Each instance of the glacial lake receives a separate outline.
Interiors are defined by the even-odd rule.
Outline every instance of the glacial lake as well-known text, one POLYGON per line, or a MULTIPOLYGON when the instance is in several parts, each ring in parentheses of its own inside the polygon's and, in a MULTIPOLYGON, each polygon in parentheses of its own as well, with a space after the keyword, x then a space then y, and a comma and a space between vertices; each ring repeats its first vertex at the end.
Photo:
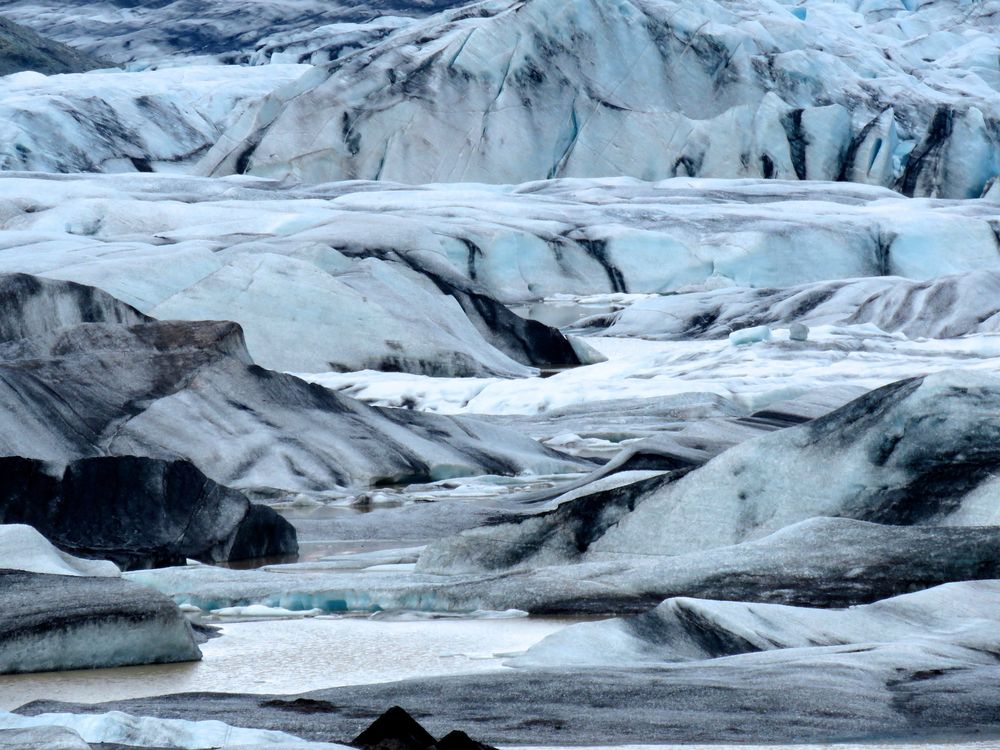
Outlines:
POLYGON ((480 673, 504 669, 501 655, 524 650, 574 620, 555 618, 529 618, 393 621, 371 620, 365 617, 320 617, 303 619, 248 621, 222 624, 223 636, 202 644, 203 661, 189 663, 41 673, 0 677, 0 710, 10 710, 33 700, 45 699, 90 703, 192 691, 293 694, 330 687, 393 681, 419 677, 480 673))

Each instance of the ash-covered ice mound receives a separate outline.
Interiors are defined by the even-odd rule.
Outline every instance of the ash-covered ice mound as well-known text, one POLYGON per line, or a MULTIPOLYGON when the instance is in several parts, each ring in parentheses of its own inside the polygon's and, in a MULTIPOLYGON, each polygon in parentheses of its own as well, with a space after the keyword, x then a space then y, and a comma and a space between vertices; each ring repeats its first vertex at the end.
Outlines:
POLYGON ((24 71, 31 71, 47 75, 56 74, 81 72, 105 66, 108 64, 91 55, 40 35, 31 29, 16 23, 5 17, 0 17, 0 77, 24 71))
POLYGON ((97 288, 68 281, 50 279, 23 273, 0 273, 0 342, 4 342, 49 335, 55 330, 83 323, 114 323, 129 325, 147 322, 150 318, 104 291, 97 288))
MULTIPOLYGON (((77 558, 62 551, 29 526, 0 524, 0 674, 23 672, 93 668, 196 660, 201 658, 190 626, 172 600, 150 589, 122 579, 114 563, 77 558)), ((0 728, 8 727, 0 720, 0 728)))
POLYGON ((882 387, 815 421, 738 445, 676 483, 645 498, 636 511, 591 546, 595 555, 625 553, 673 554, 721 546, 760 537, 795 522, 816 516, 837 516, 893 525, 983 526, 1000 524, 995 474, 1000 465, 1000 381, 990 375, 960 371, 949 371, 882 387))
POLYGON ((988 526, 1000 523, 995 473, 1000 467, 1000 380, 975 372, 949 371, 898 382, 871 392, 818 419, 738 444, 690 473, 676 472, 614 490, 605 498, 582 490, 548 514, 470 531, 431 546, 421 558, 418 568, 425 571, 502 570, 532 559, 543 562, 610 559, 635 556, 668 556, 701 551, 758 539, 792 524, 822 515, 904 526, 988 526))
MULTIPOLYGON (((67 288, 66 298, 50 297, 57 308, 64 304, 70 309, 61 317, 43 320, 30 313, 31 307, 13 306, 11 334, 29 336, 0 343, 0 404, 5 405, 9 428, 0 435, 0 455, 38 459, 64 465, 77 459, 101 456, 142 456, 169 461, 187 459, 212 480, 226 486, 274 492, 289 491, 324 492, 348 486, 369 486, 374 483, 436 480, 461 475, 574 471, 585 465, 509 430, 464 418, 451 418, 407 410, 374 408, 297 378, 263 369, 252 363, 239 326, 229 322, 207 322, 108 320, 109 315, 75 308, 79 287, 65 282, 44 282, 42 289, 67 288)), ((109 305, 107 295, 93 293, 109 305)))
POLYGON ((617 313, 606 333, 612 336, 633 336, 662 339, 723 338, 732 332, 763 325, 785 327, 798 323, 809 325, 839 324, 846 325, 870 323, 887 332, 900 332, 911 338, 946 338, 978 333, 1000 332, 1000 273, 984 270, 917 281, 888 276, 820 282, 782 288, 729 287, 715 290, 663 296, 641 300, 617 313))
POLYGON ((120 578, 63 576, 0 570, 0 673, 11 673, 113 667, 127 665, 191 661, 202 658, 189 624, 172 601, 163 595, 120 578))
POLYGON ((932 650, 935 643, 957 650, 968 649, 971 664, 980 662, 982 656, 975 651, 1000 654, 1000 639, 996 636, 1000 611, 1000 580, 954 583, 847 609, 816 609, 769 604, 687 598, 670 598, 648 612, 629 617, 574 625, 551 635, 509 662, 515 666, 548 667, 590 666, 619 667, 706 660, 742 654, 796 649, 792 658, 810 659, 808 651, 852 645, 863 648, 890 645, 932 650))

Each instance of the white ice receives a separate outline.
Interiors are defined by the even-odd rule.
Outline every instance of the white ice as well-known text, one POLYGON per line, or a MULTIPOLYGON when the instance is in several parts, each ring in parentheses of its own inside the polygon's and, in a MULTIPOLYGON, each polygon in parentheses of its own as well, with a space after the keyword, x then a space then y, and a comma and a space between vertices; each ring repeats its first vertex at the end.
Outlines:
POLYGON ((101 560, 91 560, 75 557, 58 549, 33 527, 21 524, 0 524, 0 569, 8 569, 55 575, 117 577, 121 575, 120 570, 113 562, 101 560))
POLYGON ((268 745, 303 742, 301 739, 283 732, 230 726, 220 721, 193 721, 135 716, 116 711, 103 714, 81 714, 55 713, 26 716, 0 712, 0 728, 14 728, 56 726, 67 727, 77 732, 85 741, 93 743, 117 743, 142 747, 166 747, 200 750, 246 745, 268 745))

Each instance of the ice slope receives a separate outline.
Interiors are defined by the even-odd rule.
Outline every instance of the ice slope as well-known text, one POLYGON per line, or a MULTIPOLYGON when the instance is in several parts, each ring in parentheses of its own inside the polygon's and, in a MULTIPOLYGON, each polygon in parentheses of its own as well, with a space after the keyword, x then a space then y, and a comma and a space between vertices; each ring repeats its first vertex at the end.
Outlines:
POLYGON ((997 526, 1000 522, 994 475, 998 460, 995 449, 1000 382, 990 375, 954 370, 902 381, 877 389, 812 422, 747 440, 689 472, 684 468, 609 491, 601 486, 577 488, 548 513, 473 530, 431 545, 418 562, 418 570, 437 572, 504 569, 580 559, 598 560, 639 555, 669 556, 723 547, 761 538, 801 521, 818 516, 835 516, 892 525, 960 526, 997 526))
POLYGON ((42 574, 0 569, 0 674, 190 661, 202 658, 189 624, 173 602, 162 595, 121 578, 42 574))
POLYGON ((286 37, 322 39, 331 24, 354 25, 361 34, 371 33, 371 26, 382 27, 379 16, 418 17, 460 4, 457 0, 380 0, 377 5, 350 0, 323 3, 319 0, 251 0, 235 3, 224 0, 173 0, 150 3, 124 3, 113 0, 29 0, 3 0, 0 4, 1 13, 42 33, 118 63, 149 64, 180 64, 189 60, 209 59, 213 61, 244 63, 263 47, 289 44, 286 37))
POLYGON ((76 459, 97 456, 143 456, 167 460, 186 458, 213 480, 229 486, 272 494, 287 492, 330 492, 344 487, 483 474, 549 473, 578 470, 584 464, 501 427, 460 418, 374 408, 289 376, 265 370, 252 363, 238 326, 229 322, 166 322, 127 324, 93 322, 58 328, 49 334, 0 344, 0 396, 9 425, 0 438, 0 453, 66 464, 76 459))
POLYGON ((839 516, 888 524, 970 526, 1000 524, 994 476, 997 466, 995 451, 1000 382, 988 375, 955 370, 884 386, 817 420, 736 446, 676 483, 646 498, 633 513, 591 546, 593 554, 643 553, 676 554, 759 538, 782 527, 813 516, 839 516))
POLYGON ((374 212, 361 215, 340 209, 333 200, 259 181, 186 179, 173 177, 136 176, 45 179, 37 176, 6 181, 10 205, 1 264, 5 270, 26 270, 95 285, 157 317, 233 319, 244 326, 255 361, 264 366, 295 371, 351 370, 375 367, 435 374, 516 376, 531 374, 531 366, 548 367, 577 364, 591 356, 550 327, 517 317, 434 251, 439 244, 432 216, 426 222, 398 222, 374 212))
POLYGON ((113 577, 120 576, 120 571, 114 563, 102 560, 90 560, 72 556, 58 549, 33 527, 22 524, 0 524, 0 569, 17 570, 42 574, 69 576, 113 577))
POLYGON ((971 663, 1000 653, 997 625, 1000 581, 981 581, 951 584, 847 609, 813 609, 770 604, 754 604, 683 598, 668 599, 649 612, 627 618, 577 624, 549 636, 509 663, 524 667, 623 667, 668 662, 685 662, 781 650, 796 650, 798 658, 809 659, 809 651, 848 646, 868 650, 888 647, 915 653, 954 650, 959 654, 964 648, 971 663))
POLYGON ((816 283, 778 289, 755 289, 735 287, 641 299, 617 313, 603 335, 665 339, 723 338, 733 331, 761 325, 786 327, 797 322, 811 326, 829 324, 872 324, 887 332, 900 332, 911 338, 945 338, 977 333, 1000 331, 1000 275, 992 271, 973 272, 916 282, 894 277, 884 277, 816 283))
POLYGON ((251 68, 205 65, 166 70, 134 72, 111 70, 45 76, 32 71, 0 78, 0 169, 57 172, 127 172, 181 169, 213 145, 235 112, 241 110, 243 103, 260 97, 307 72, 308 66, 279 65, 251 68))
POLYGON ((210 174, 249 173, 319 182, 337 179, 384 179, 411 183, 466 182, 515 183, 544 178, 625 175, 647 179, 685 176, 844 180, 894 187, 909 195, 975 198, 1000 170, 1000 144, 996 129, 1000 84, 995 1, 858 5, 817 0, 802 4, 721 0, 692 5, 673 0, 487 0, 418 21, 380 42, 331 63, 294 85, 252 106, 205 157, 201 169, 210 174))

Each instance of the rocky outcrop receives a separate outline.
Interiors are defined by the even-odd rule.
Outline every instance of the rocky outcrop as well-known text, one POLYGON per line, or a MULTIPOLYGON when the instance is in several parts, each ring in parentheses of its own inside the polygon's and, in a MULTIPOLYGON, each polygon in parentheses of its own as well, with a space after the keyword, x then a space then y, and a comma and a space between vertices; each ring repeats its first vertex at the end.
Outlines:
POLYGON ((47 75, 80 72, 106 66, 105 62, 72 48, 41 36, 30 29, 13 22, 6 18, 0 16, 0 76, 25 71, 33 71, 47 75))
POLYGON ((189 462, 116 455, 72 461, 58 477, 48 474, 44 462, 16 457, 0 458, 0 523, 31 525, 62 550, 81 557, 111 560, 125 570, 183 564, 187 558, 215 562, 295 554, 298 550, 294 528, 271 508, 251 504, 242 494, 211 481, 189 462))

